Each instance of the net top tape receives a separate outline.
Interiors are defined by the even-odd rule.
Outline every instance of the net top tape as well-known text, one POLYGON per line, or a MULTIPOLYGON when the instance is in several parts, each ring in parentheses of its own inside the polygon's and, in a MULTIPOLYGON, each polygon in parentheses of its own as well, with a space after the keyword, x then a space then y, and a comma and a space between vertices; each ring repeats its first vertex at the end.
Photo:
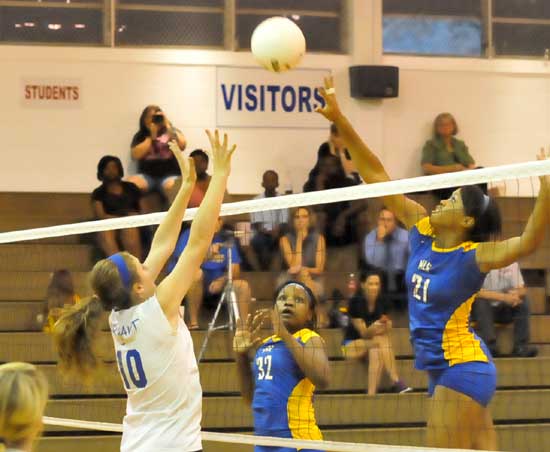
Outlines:
MULTIPOLYGON (((462 172, 418 177, 351 187, 252 200, 223 204, 220 216, 226 216, 273 210, 387 196, 397 194, 401 194, 482 183, 498 182, 509 179, 526 178, 550 174, 550 160, 543 160, 471 170, 462 172)), ((61 225, 0 233, 0 243, 10 243, 102 231, 146 226, 159 224, 165 216, 165 212, 61 225)), ((192 220, 196 214, 197 207, 186 210, 184 221, 192 220)))

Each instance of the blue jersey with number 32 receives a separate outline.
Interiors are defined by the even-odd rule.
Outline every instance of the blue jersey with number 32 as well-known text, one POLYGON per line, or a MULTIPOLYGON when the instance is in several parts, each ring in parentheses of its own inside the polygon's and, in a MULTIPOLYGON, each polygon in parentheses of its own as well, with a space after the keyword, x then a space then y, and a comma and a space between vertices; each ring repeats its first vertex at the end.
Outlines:
MULTIPOLYGON (((283 341, 278 336, 272 336, 264 341, 262 345, 257 350, 253 364, 253 374, 255 382, 255 389, 252 407, 254 415, 255 434, 289 438, 317 440, 323 439, 316 422, 313 406, 313 395, 315 387, 311 381, 307 379, 297 364, 283 341)), ((302 329, 293 335, 304 346, 312 337, 319 336, 314 332, 308 329, 302 329)))
POLYGON ((415 364, 418 369, 440 369, 462 363, 474 361, 488 362, 491 356, 482 340, 474 333, 469 324, 471 308, 477 294, 483 284, 486 275, 480 271, 476 261, 477 243, 465 242, 456 247, 444 249, 436 247, 430 220, 426 217, 417 223, 410 231, 410 256, 406 273, 411 337, 415 355, 415 364))

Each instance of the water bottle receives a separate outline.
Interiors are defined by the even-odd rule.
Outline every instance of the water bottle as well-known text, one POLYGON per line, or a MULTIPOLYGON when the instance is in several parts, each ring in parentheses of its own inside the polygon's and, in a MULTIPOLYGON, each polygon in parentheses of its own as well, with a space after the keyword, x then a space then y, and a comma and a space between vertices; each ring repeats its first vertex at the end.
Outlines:
POLYGON ((348 298, 350 298, 354 296, 357 290, 357 281, 355 273, 350 273, 348 277, 347 288, 348 294, 348 298))

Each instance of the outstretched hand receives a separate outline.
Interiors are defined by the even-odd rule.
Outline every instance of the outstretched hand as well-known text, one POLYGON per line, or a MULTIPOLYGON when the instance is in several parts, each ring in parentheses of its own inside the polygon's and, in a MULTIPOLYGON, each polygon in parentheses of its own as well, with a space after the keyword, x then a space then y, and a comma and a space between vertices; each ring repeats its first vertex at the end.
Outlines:
POLYGON ((323 115, 327 119, 333 123, 341 114, 341 112, 335 95, 335 91, 333 77, 329 76, 324 78, 324 87, 319 88, 320 93, 325 102, 324 106, 316 108, 315 111, 323 115))
POLYGON ((195 167, 194 158, 185 158, 176 140, 171 140, 169 143, 169 147, 176 159, 180 168, 182 184, 185 184, 189 186, 194 186, 197 178, 195 167))
POLYGON ((210 131, 206 129, 206 133, 209 139, 211 146, 211 152, 210 152, 213 162, 214 173, 229 173, 231 166, 231 159, 233 154, 236 149, 236 145, 229 147, 227 134, 224 133, 223 142, 220 142, 219 131, 215 130, 214 134, 210 131))
MULTIPOLYGON (((544 148, 545 147, 542 147, 537 155, 537 160, 550 160, 550 149, 547 153, 544 148)), ((549 189, 550 187, 550 175, 544 175, 546 176, 541 176, 540 179, 541 183, 547 184, 546 185, 549 189)))
POLYGON ((233 341, 233 350, 237 353, 242 354, 246 353, 251 349, 256 347, 262 342, 261 329, 268 316, 266 310, 259 310, 254 314, 253 318, 251 313, 248 316, 245 323, 238 326, 233 341))

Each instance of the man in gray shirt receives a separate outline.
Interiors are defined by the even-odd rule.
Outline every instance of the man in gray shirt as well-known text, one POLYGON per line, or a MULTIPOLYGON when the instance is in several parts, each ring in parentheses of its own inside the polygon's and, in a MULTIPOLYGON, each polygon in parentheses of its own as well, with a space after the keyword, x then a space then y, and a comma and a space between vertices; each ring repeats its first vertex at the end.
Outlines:
POLYGON ((513 355, 521 357, 535 357, 538 352, 536 348, 529 345, 529 302, 527 298, 523 278, 517 262, 506 267, 490 271, 487 275, 483 286, 478 295, 473 307, 474 314, 478 325, 478 331, 481 337, 490 349, 494 357, 499 355, 496 345, 495 323, 514 323, 514 346, 513 355))

